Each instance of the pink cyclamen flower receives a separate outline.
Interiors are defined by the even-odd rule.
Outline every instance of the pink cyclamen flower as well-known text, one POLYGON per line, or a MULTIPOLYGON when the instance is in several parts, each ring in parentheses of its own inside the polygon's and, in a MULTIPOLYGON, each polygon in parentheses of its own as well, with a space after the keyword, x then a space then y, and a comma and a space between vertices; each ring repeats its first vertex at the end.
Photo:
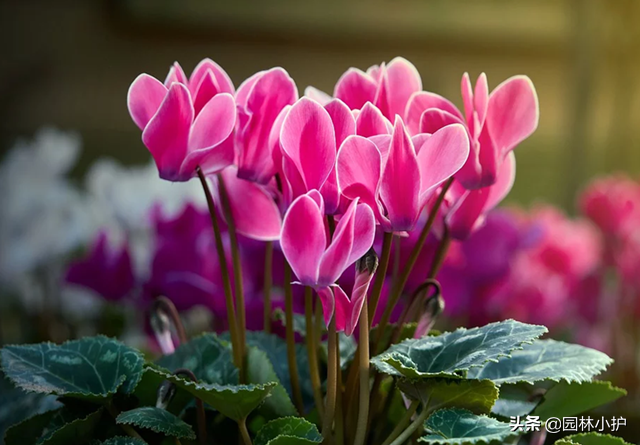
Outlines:
MULTIPOLYGON (((335 86, 334 97, 341 100, 352 110, 360 110, 368 101, 376 106, 388 120, 394 121, 396 115, 404 116, 406 105, 413 94, 422 90, 422 81, 419 73, 413 64, 401 57, 396 57, 389 64, 373 65, 364 72, 356 68, 350 68, 341 76, 335 86)), ((330 96, 310 86, 305 92, 307 96, 321 103, 325 103, 330 100, 330 96)))
POLYGON ((437 131, 432 135, 420 135, 410 139, 400 118, 396 117, 392 135, 381 135, 369 139, 359 136, 353 136, 346 139, 339 151, 337 165, 339 186, 345 197, 351 199, 358 197, 372 208, 384 231, 392 232, 412 231, 427 200, 437 187, 457 172, 467 159, 469 147, 465 131, 461 125, 451 125, 437 131))
POLYGON ((511 152, 501 166, 495 183, 490 186, 475 190, 467 190, 459 181, 454 181, 443 204, 445 215, 444 222, 451 237, 458 240, 465 240, 472 233, 484 224, 486 215, 504 199, 511 189, 515 180, 515 155, 511 152))
POLYGON ((109 301, 119 301, 126 297, 134 287, 135 281, 129 249, 126 242, 116 249, 109 246, 107 232, 101 231, 86 257, 72 263, 66 273, 66 282, 81 286, 90 289, 109 301))
POLYGON ((258 72, 243 82, 236 93, 236 99, 238 111, 237 130, 235 136, 235 142, 237 154, 238 176, 243 179, 265 184, 276 174, 278 167, 274 162, 272 151, 273 147, 269 143, 271 131, 279 115, 284 108, 294 103, 298 98, 297 89, 295 83, 283 68, 274 68, 269 70, 258 72))
POLYGON ((439 95, 428 92, 420 92, 413 95, 408 103, 405 117, 410 134, 431 133, 444 126, 454 123, 461 123, 465 125, 470 141, 470 155, 464 166, 455 177, 466 189, 477 189, 494 184, 497 180, 498 172, 507 155, 521 142, 533 133, 537 127, 539 114, 537 94, 531 80, 526 76, 514 76, 503 82, 489 94, 486 74, 480 74, 473 91, 468 73, 464 73, 461 85, 464 108, 464 116, 450 101, 439 95))
POLYGON ((141 138, 155 160, 161 178, 170 181, 186 181, 194 177, 196 167, 200 166, 204 173, 215 173, 234 162, 234 149, 231 137, 236 121, 235 101, 232 95, 234 88, 225 72, 212 61, 205 59, 196 68, 188 81, 177 62, 172 68, 164 84, 148 74, 140 74, 130 86, 127 101, 130 114, 137 126, 143 131, 141 138))
MULTIPOLYGON (((345 270, 364 255, 372 246, 375 233, 375 222, 372 210, 366 204, 359 204, 358 199, 353 200, 346 211, 341 217, 330 242, 328 229, 325 225, 324 201, 319 191, 313 190, 295 199, 284 217, 281 239, 282 251, 296 276, 299 284, 310 286, 317 290, 322 301, 325 320, 329 324, 335 312, 337 330, 344 330, 350 326, 344 310, 337 311, 336 307, 344 308, 350 304, 345 302, 344 292, 337 291, 337 297, 330 288, 336 288, 335 283, 345 270), (337 304, 336 299, 340 300, 337 304)), ((352 299, 361 305, 360 297, 352 299)), ((359 281, 358 288, 362 289, 363 283, 359 281)))
POLYGON ((345 104, 338 100, 332 100, 323 107, 316 102, 307 98, 302 98, 291 107, 283 121, 280 136, 280 143, 282 150, 282 166, 288 194, 293 199, 312 190, 319 190, 323 197, 326 214, 333 214, 337 211, 340 197, 336 174, 336 159, 338 148, 348 136, 355 134, 356 128, 355 119, 345 104))

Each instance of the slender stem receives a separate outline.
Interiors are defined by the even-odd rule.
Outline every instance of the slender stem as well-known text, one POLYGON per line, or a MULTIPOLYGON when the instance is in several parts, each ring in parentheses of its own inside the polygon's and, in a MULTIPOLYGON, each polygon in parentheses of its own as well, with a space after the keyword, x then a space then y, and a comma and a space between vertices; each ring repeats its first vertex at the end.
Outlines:
POLYGON ((293 327, 293 296, 291 284, 292 278, 292 274, 290 266, 285 259, 284 272, 285 308, 285 320, 288 366, 294 401, 295 406, 300 414, 303 414, 304 410, 302 395, 299 382, 298 370, 297 365, 295 343, 295 335, 293 327))
POLYGON ((321 383, 319 372, 318 355, 316 347, 315 335, 313 321, 313 290, 309 287, 305 287, 305 313, 306 343, 309 367, 310 371, 310 378, 313 390, 314 400, 318 411, 318 415, 322 418, 324 413, 321 383))
POLYGON ((451 243, 451 237, 448 230, 445 225, 443 236, 439 244, 434 258, 430 269, 428 279, 432 279, 435 278, 443 263, 447 252, 451 243))
POLYGON ((272 305, 271 300, 272 278, 273 254, 273 241, 267 241, 265 247, 264 277, 263 297, 264 299, 264 331, 267 333, 271 333, 272 317, 272 305))
POLYGON ((428 219, 406 263, 402 273, 399 278, 397 285, 392 288, 389 300, 384 312, 380 321, 375 343, 378 345, 377 352, 383 350, 386 345, 381 344, 382 335, 389 321, 393 309, 397 303, 403 291, 410 274, 426 241, 437 215, 440 207, 449 188, 454 180, 451 177, 444 185, 429 214, 428 219))
MULTIPOLYGON (((217 178, 220 194, 220 199, 229 234, 231 249, 234 281, 238 327, 238 335, 240 352, 240 356, 243 361, 245 356, 246 332, 246 311, 243 284, 243 280, 242 267, 236 230, 229 198, 222 175, 218 174, 217 178)), ((241 373, 241 381, 244 381, 243 374, 241 373)), ((240 370, 244 370, 244 365, 240 370)))
POLYGON ((329 443, 333 424, 336 405, 337 380, 338 367, 336 349, 337 349, 336 326, 336 317, 334 316, 329 324, 328 341, 327 385, 327 391, 325 409, 325 415, 323 421, 322 432, 324 439, 324 443, 329 443))
POLYGON ((246 418, 243 418, 238 421, 239 428, 244 445, 252 445, 252 441, 246 426, 246 418))
POLYGON ((187 343, 188 339, 185 329, 179 314, 175 306, 171 300, 164 296, 160 296, 155 299, 156 310, 161 310, 169 316, 178 336, 181 345, 182 344, 187 343))
POLYGON ((415 413, 420 402, 416 400, 412 402, 409 408, 391 433, 383 443, 382 445, 388 445, 401 434, 402 431, 410 424, 411 418, 415 413))
POLYGON ((239 344, 238 330, 234 302, 227 264, 218 220, 212 196, 206 178, 198 166, 196 170, 204 191, 208 206, 213 228, 221 275, 223 282, 228 321, 234 357, 234 361, 237 367, 242 370, 243 361, 239 344))
POLYGON ((336 398, 335 421, 335 437, 336 445, 344 445, 345 435, 345 429, 343 413, 343 395, 342 372, 340 361, 340 337, 336 332, 336 352, 335 350, 337 364, 336 383, 336 398))
POLYGON ((417 429, 421 427, 431 411, 426 408, 424 408, 420 415, 405 429, 403 433, 398 436, 390 445, 402 445, 417 429))
POLYGON ((359 408, 355 441, 353 445, 363 445, 365 441, 367 431, 369 407, 370 375, 369 369, 370 365, 369 348, 369 336, 368 315, 367 300, 365 298, 361 314, 359 320, 359 368, 360 383, 359 408))
POLYGON ((373 326, 372 325, 382 290, 389 263, 393 234, 391 233, 384 233, 383 240, 383 244, 380 261, 378 267, 370 299, 371 304, 370 304, 368 309, 369 327, 373 326))
MULTIPOLYGON (((203 401, 199 398, 195 396, 197 414, 198 434, 199 443, 202 445, 205 445, 207 441, 206 416, 204 405, 203 401)), ((192 381, 196 383, 198 381, 194 373, 190 370, 186 368, 180 368, 173 373, 178 376, 183 375, 187 377, 192 381)))

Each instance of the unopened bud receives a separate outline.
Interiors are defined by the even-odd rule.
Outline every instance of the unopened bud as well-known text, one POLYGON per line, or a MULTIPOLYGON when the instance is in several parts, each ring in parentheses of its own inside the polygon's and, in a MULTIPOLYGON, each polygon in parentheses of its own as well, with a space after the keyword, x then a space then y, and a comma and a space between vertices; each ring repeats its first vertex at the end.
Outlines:
POLYGON ((363 256, 356 261, 356 273, 358 274, 367 273, 368 275, 372 275, 376 272, 378 265, 378 257, 373 248, 371 248, 363 256))
POLYGON ((150 323, 156 339, 164 355, 171 354, 175 351, 175 347, 173 341, 171 333, 171 323, 168 314, 157 304, 153 304, 150 314, 150 323))
POLYGON ((157 393, 156 408, 166 409, 173 398, 176 392, 176 387, 173 383, 168 380, 162 382, 158 388, 157 393))

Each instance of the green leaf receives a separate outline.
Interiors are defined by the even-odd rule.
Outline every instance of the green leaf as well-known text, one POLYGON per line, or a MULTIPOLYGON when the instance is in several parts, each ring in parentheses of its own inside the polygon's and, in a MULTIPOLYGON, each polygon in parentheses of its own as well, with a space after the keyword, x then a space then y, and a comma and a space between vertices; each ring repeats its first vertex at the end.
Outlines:
POLYGON ((308 445, 321 443, 323 439, 315 425, 302 418, 292 417, 283 417, 269 422, 262 427, 256 436, 254 441, 254 445, 308 445))
POLYGON ((483 366, 489 361, 495 362, 547 332, 545 326, 530 325, 511 320, 494 323, 479 328, 467 329, 462 328, 437 336, 429 336, 418 339, 411 339, 390 347, 387 351, 373 358, 371 362, 379 371, 391 375, 417 379, 431 377, 452 377, 463 378, 470 369, 483 366))
POLYGON ((116 424, 127 424, 142 428, 149 429, 157 433, 161 433, 166 436, 190 439, 195 439, 196 436, 190 425, 164 409, 153 407, 142 407, 132 410, 123 412, 118 415, 116 419, 116 424))
POLYGON ((267 411, 270 418, 296 415, 297 411, 285 389, 278 378, 270 360, 264 351, 255 347, 249 347, 247 355, 247 373, 248 381, 255 384, 276 383, 270 395, 266 400, 260 411, 267 411))
POLYGON ((498 416, 509 418, 513 416, 525 416, 531 413, 535 409, 538 404, 537 403, 524 400, 516 400, 499 398, 492 408, 491 412, 498 416))
POLYGON ((572 383, 560 382, 548 390, 543 396, 543 400, 534 411, 533 415, 540 416, 541 420, 546 420, 551 417, 564 417, 573 416, 613 401, 627 394, 627 392, 623 389, 612 386, 611 382, 601 381, 592 381, 594 382, 572 383))
POLYGON ((476 415, 467 410, 459 409, 448 409, 436 411, 428 418, 424 425, 427 435, 420 438, 419 442, 428 442, 434 444, 472 444, 489 443, 494 440, 504 443, 507 438, 518 435, 518 432, 511 432, 511 425, 483 415, 482 416, 476 415))
POLYGON ((36 443, 41 436, 44 430, 49 424, 51 420, 56 414, 57 410, 53 410, 43 413, 37 414, 8 428, 4 437, 4 441, 5 445, 17 445, 32 444, 36 443))
POLYGON ((594 432, 589 433, 576 434, 566 437, 562 440, 568 441, 571 443, 585 445, 630 445, 621 438, 606 434, 602 434, 594 432))
POLYGON ((155 368, 147 368, 151 372, 157 372, 174 383, 179 387, 187 391, 224 415, 236 421, 246 417, 249 413, 261 405, 276 385, 276 383, 241 385, 221 385, 213 383, 197 383, 169 373, 170 372, 155 368))
MULTIPOLYGON (((294 332, 298 334, 304 338, 306 338, 306 320, 304 315, 293 313, 293 328, 294 332)), ((280 308, 276 308, 273 313, 273 320, 281 322, 283 326, 286 326, 286 315, 284 311, 280 308)), ((323 332, 327 332, 322 323, 323 332)))
POLYGON ((227 384, 238 384, 238 370, 233 363, 232 351, 228 343, 219 338, 216 334, 206 333, 179 346, 173 354, 164 356, 157 361, 159 365, 173 372, 182 367, 191 370, 198 379, 206 383, 227 384))
POLYGON ((141 377, 144 360, 142 356, 137 350, 130 348, 115 340, 102 336, 71 341, 58 345, 51 343, 43 343, 34 345, 6 346, 0 352, 0 357, 3 370, 15 385, 27 391, 60 395, 98 401, 114 394, 120 387, 124 393, 132 393, 141 377))
POLYGON ((436 378, 427 380, 400 380, 397 385, 407 396, 421 401, 423 405, 434 411, 439 409, 456 407, 466 409, 478 414, 489 413, 499 394, 497 387, 489 380, 467 380, 441 379, 436 378))
POLYGON ((87 415, 71 409, 64 407, 54 413, 50 421, 43 431, 41 436, 36 443, 38 445, 66 445, 72 443, 82 443, 89 440, 93 437, 93 433, 103 413, 103 409, 101 408, 87 415))
MULTIPOLYGON (((153 364, 146 364, 143 371, 142 377, 133 394, 138 400, 140 406, 155 406, 157 399, 157 392, 160 385, 165 381, 164 374, 166 370, 162 369, 162 373, 150 371, 149 368, 157 366, 153 364)), ((177 415, 181 413, 185 407, 195 400, 191 394, 181 389, 177 389, 174 396, 166 409, 172 413, 177 415)))
POLYGON ((140 439, 131 437, 121 436, 117 436, 119 437, 114 437, 107 440, 101 443, 101 445, 147 445, 147 443, 140 439))
POLYGON ((467 373, 467 378, 490 379, 499 385, 506 383, 528 382, 532 384, 539 381, 548 380, 552 381, 581 382, 589 381, 604 370, 613 362, 606 354, 586 347, 553 340, 537 340, 523 349, 513 352, 510 358, 488 363, 484 367, 472 369, 467 373))

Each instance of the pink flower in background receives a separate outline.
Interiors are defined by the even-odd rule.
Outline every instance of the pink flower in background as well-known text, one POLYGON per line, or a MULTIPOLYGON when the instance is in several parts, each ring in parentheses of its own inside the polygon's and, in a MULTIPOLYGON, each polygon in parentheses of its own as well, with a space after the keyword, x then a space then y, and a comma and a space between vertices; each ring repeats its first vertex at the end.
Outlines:
POLYGON ((431 136, 421 135, 412 140, 408 135, 400 118, 396 117, 392 135, 383 135, 368 139, 360 136, 353 136, 346 139, 339 151, 337 165, 339 186, 344 196, 349 199, 358 198, 370 206, 383 229, 388 232, 412 231, 427 200, 436 188, 455 173, 464 163, 468 155, 468 142, 462 125, 452 125, 438 131, 431 136))
POLYGON ((198 65, 188 81, 177 62, 172 68, 164 84, 148 74, 139 74, 130 87, 127 100, 129 112, 134 122, 143 131, 142 140, 155 160, 161 178, 170 181, 187 181, 194 176, 196 167, 200 166, 205 173, 215 173, 234 162, 234 149, 231 137, 236 121, 235 101, 232 95, 233 87, 225 72, 212 61, 206 59, 198 65))
POLYGON ((66 282, 90 289, 107 300, 118 301, 128 296, 134 288, 135 281, 128 244, 124 243, 119 247, 115 249, 109 245, 108 237, 106 231, 101 231, 87 255, 83 258, 71 263, 67 270, 65 278, 66 282))
POLYGON ((262 184, 267 184, 277 172, 279 166, 274 163, 273 149, 277 148, 269 144, 269 140, 273 126, 282 110, 289 105, 293 104, 298 98, 296 84, 282 68, 274 68, 269 70, 256 73, 241 84, 236 94, 238 113, 237 130, 235 136, 235 142, 237 154, 238 178, 252 181, 262 184))
MULTIPOLYGON (((414 65, 402 57, 396 57, 389 64, 373 65, 364 72, 356 68, 350 68, 341 76, 335 86, 333 97, 342 100, 351 110, 361 110, 368 101, 377 107, 388 120, 393 121, 396 115, 403 117, 407 103, 412 94, 422 90, 422 83, 420 75, 414 65)), ((330 96, 312 87, 307 87, 305 95, 323 104, 331 100, 330 96)))
MULTIPOLYGON (((329 243, 329 233, 324 221, 324 201, 319 191, 313 190, 295 199, 284 218, 281 239, 282 250, 300 284, 312 287, 317 290, 322 301, 325 320, 328 324, 335 312, 337 329, 344 330, 349 325, 344 311, 335 309, 349 305, 344 300, 346 296, 338 290, 335 297, 331 288, 346 269, 365 254, 372 246, 375 233, 375 223, 373 213, 367 205, 358 203, 357 199, 353 200, 344 214, 340 218, 332 238, 329 243)), ((354 304, 360 297, 353 298, 354 304)))
POLYGON ((464 74, 461 86, 464 105, 464 115, 447 99, 434 93, 426 92, 418 92, 410 98, 405 117, 410 134, 429 133, 452 123, 461 123, 466 127, 470 141, 470 155, 464 166, 455 177, 465 188, 473 190, 489 186, 496 182, 503 163, 510 152, 521 142, 533 133, 537 127, 539 114, 537 94, 530 79, 525 76, 514 76, 503 82, 489 94, 486 75, 480 75, 473 90, 467 73, 464 74))

